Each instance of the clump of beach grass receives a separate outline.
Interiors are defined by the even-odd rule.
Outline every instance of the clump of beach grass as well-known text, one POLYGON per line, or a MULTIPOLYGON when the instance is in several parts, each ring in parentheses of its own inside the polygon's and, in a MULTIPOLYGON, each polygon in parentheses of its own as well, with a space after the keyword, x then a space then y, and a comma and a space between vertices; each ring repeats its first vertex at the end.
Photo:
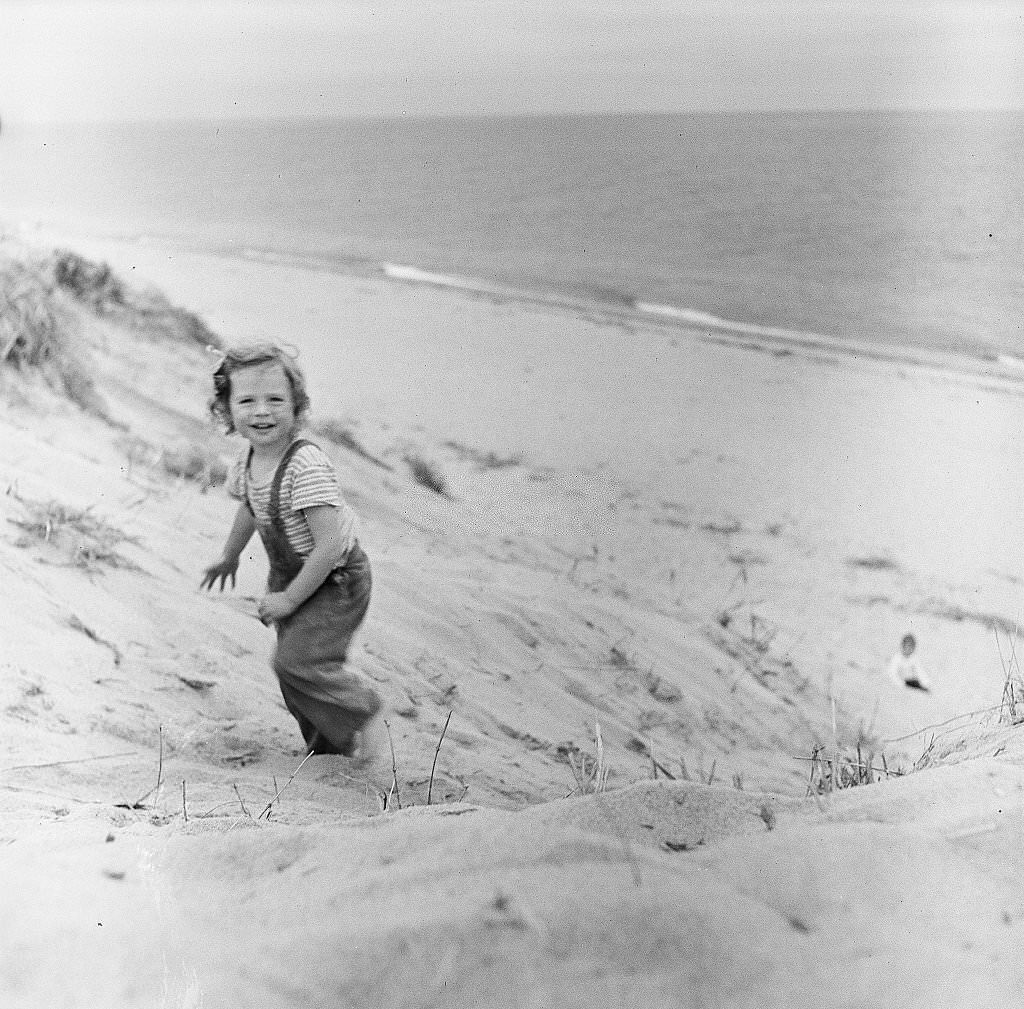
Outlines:
POLYGON ((109 318, 145 336, 161 337, 202 346, 221 346, 220 338, 195 314, 175 306, 156 290, 139 291, 124 283, 106 263, 96 263, 68 250, 58 250, 50 257, 49 266, 54 285, 99 316, 109 318))
POLYGON ((118 568, 132 568, 137 567, 117 551, 116 547, 125 542, 133 542, 132 538, 93 513, 91 508, 77 509, 53 500, 42 502, 16 497, 26 513, 24 519, 8 519, 25 533, 17 545, 25 547, 37 542, 52 545, 66 556, 71 566, 93 571, 102 566, 118 568))
POLYGON ((456 440, 449 440, 444 443, 446 447, 450 448, 462 458, 472 462, 481 470, 487 470, 509 468, 518 466, 523 463, 523 454, 517 453, 502 456, 492 451, 481 451, 456 440))
POLYGON ((405 454, 404 461, 408 465, 414 479, 418 484, 447 499, 453 499, 446 478, 438 465, 426 459, 417 453, 409 451, 405 454))
POLYGON ((998 626, 993 625, 997 645, 1004 673, 1004 682, 999 711, 999 721, 1015 726, 1024 722, 1024 681, 1017 652, 1017 637, 1015 632, 1007 638, 1005 654, 1003 644, 1000 640, 998 626))
POLYGON ((600 723, 595 721, 595 737, 596 757, 580 752, 574 754, 573 750, 568 750, 566 757, 576 783, 576 793, 583 795, 599 794, 606 791, 610 769, 606 760, 600 723))
POLYGON ((874 783, 900 773, 889 768, 884 754, 875 754, 874 750, 864 748, 862 742, 858 741, 854 752, 845 752, 837 747, 830 756, 823 744, 815 744, 809 759, 811 765, 807 794, 827 794, 831 792, 874 783))
POLYGON ((198 483, 203 490, 224 484, 227 478, 227 466, 218 454, 209 448, 198 444, 190 444, 181 446, 165 447, 160 453, 160 464, 165 472, 179 479, 198 483))
POLYGON ((25 373, 33 371, 86 412, 110 420, 87 364, 87 346, 83 332, 84 312, 116 324, 142 337, 169 339, 206 346, 219 346, 221 341, 196 315, 173 306, 156 291, 139 292, 122 282, 105 263, 98 264, 67 250, 58 250, 46 259, 34 260, 9 257, 0 260, 0 365, 25 373))
POLYGON ((157 446, 134 434, 127 434, 119 438, 116 443, 127 459, 129 475, 138 466, 150 470, 160 470, 177 479, 198 483, 202 491, 224 484, 227 478, 228 468, 221 455, 215 448, 199 443, 185 443, 167 446, 157 446))
POLYGON ((389 472, 393 471, 393 467, 372 453, 361 443, 350 425, 336 419, 326 419, 317 423, 313 429, 316 433, 334 444, 344 448, 360 457, 389 472))
POLYGON ((66 342, 64 321, 59 319, 53 303, 38 271, 33 271, 20 262, 4 263, 0 272, 0 359, 16 367, 39 367, 55 356, 66 342))
POLYGON ((44 270, 38 266, 14 260, 0 262, 0 364, 23 373, 33 371, 84 410, 98 416, 106 416, 106 410, 84 363, 80 328, 74 315, 55 295, 44 270))
POLYGON ((714 784, 715 780, 717 765, 717 758, 713 759, 709 771, 705 774, 703 763, 703 757, 700 758, 696 767, 696 778, 692 775, 684 757, 680 754, 677 759, 678 760, 680 775, 681 779, 685 781, 696 781, 710 787, 714 784))
POLYGON ((52 261, 53 275, 57 285, 67 290, 80 300, 99 310, 112 305, 124 306, 126 302, 126 288, 106 263, 96 264, 70 251, 61 250, 54 253, 52 261))

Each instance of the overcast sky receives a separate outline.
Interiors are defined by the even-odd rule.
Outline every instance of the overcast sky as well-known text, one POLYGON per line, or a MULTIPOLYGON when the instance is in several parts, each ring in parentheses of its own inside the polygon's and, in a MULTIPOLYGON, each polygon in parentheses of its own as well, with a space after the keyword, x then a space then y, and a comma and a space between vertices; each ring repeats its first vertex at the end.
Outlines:
POLYGON ((0 115, 9 120, 75 120, 288 115, 414 115, 854 107, 1024 107, 1024 2, 919 2, 899 0, 776 2, 772 0, 624 0, 256 0, 139 2, 135 0, 0 0, 0 115))

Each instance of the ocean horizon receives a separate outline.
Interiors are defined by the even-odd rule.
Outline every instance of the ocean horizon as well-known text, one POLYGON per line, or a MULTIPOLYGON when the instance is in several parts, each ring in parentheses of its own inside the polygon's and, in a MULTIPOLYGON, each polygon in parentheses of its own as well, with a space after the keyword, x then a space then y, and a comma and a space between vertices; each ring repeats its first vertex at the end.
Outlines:
POLYGON ((154 242, 328 269, 604 308, 648 318, 725 330, 828 339, 965 354, 991 360, 1023 356, 1024 183, 1015 166, 1024 131, 1024 112, 829 112, 825 111, 429 119, 292 119, 37 126, 5 124, 0 140, 0 214, 6 224, 78 227, 98 237, 154 242))

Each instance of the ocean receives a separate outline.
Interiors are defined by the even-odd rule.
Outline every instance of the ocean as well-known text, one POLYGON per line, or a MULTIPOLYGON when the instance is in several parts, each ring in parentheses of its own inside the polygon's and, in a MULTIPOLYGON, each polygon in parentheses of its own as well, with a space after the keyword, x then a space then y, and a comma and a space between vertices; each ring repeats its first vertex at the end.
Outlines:
POLYGON ((1024 180, 1019 169, 1024 140, 1023 112, 838 112, 832 111, 529 118, 221 121, 45 126, 4 125, 0 140, 0 221, 80 226, 99 236, 168 242, 228 254, 493 290, 747 332, 768 330, 970 354, 981 358, 1024 357, 1024 180))

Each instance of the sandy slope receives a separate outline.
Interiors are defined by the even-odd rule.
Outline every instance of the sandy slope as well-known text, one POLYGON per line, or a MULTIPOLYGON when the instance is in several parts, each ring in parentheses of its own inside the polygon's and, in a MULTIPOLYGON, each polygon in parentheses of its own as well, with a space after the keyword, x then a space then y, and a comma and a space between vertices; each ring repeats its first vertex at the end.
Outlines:
POLYGON ((210 598, 195 589, 202 566, 218 552, 232 508, 219 491, 168 472, 177 457, 234 452, 205 422, 205 352, 127 332, 81 311, 91 364, 115 425, 87 416, 37 381, 3 372, 1 607, 0 860, 7 912, 0 927, 0 1002, 6 1006, 570 1005, 769 1006, 833 1005, 1019 1005, 1023 896, 1015 863, 1024 831, 1020 733, 977 711, 998 704, 1004 676, 990 622, 1016 617, 1022 536, 1013 523, 1021 398, 1012 383, 934 366, 735 347, 673 330, 625 331, 620 323, 409 286, 149 248, 88 247, 82 249, 199 312, 227 339, 271 334, 302 347, 319 419, 340 416, 383 464, 333 448, 375 569, 375 602, 353 658, 385 692, 399 775, 386 813, 379 794, 393 785, 387 738, 377 726, 378 760, 360 768, 341 758, 311 759, 261 818, 302 757, 266 662, 272 637, 253 617, 264 568, 254 554, 235 593, 210 598), (872 786, 806 799, 812 746, 850 747, 863 727, 892 768, 942 764, 872 786), (885 680, 881 665, 906 627, 918 633, 937 688, 929 697, 904 694, 885 680), (579 797, 570 763, 594 758, 598 722, 611 779, 604 795, 579 797), (442 465, 454 496, 444 499, 415 484, 402 457, 412 450, 442 465), (329 338, 345 341, 347 369, 322 367, 329 338), (81 512, 69 521, 38 522, 50 501, 81 512), (677 780, 651 780, 651 754, 677 780), (520 460, 502 467, 480 465, 491 453, 520 460), (430 769, 449 712, 430 797, 430 769))

